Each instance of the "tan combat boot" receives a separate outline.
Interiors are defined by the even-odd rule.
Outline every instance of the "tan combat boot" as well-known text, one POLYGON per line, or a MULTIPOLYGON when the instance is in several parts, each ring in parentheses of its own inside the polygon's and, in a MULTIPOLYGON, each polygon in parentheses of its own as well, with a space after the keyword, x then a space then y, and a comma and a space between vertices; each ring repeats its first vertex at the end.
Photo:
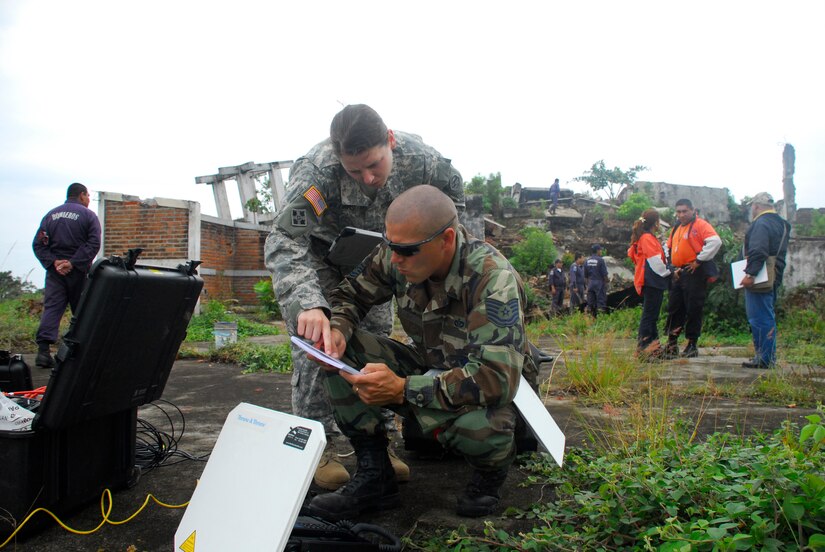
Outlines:
POLYGON ((408 482, 410 478, 410 468, 403 460, 398 457, 393 449, 392 444, 388 448, 389 459, 395 474, 396 482, 401 483, 408 482))
POLYGON ((328 443, 323 453, 315 473, 314 479, 314 483, 325 490, 334 491, 341 487, 350 481, 350 476, 347 470, 338 459, 334 444, 328 443))

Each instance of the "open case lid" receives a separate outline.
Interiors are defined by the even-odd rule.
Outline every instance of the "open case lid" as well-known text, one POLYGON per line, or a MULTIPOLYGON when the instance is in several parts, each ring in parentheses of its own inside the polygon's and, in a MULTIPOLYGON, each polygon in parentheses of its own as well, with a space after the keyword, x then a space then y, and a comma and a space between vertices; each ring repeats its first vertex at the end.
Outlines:
POLYGON ((139 406, 160 398, 203 286, 203 280, 196 274, 197 260, 175 268, 135 266, 136 253, 125 260, 115 256, 97 261, 90 270, 77 310, 65 335, 40 408, 33 424, 33 428, 61 429, 81 422, 139 406))

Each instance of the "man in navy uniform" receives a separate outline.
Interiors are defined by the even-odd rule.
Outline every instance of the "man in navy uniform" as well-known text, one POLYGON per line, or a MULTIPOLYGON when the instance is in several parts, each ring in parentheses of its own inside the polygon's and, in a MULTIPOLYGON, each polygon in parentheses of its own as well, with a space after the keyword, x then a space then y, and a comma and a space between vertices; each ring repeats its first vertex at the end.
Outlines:
POLYGON ((565 275, 563 271, 563 264, 561 259, 556 259, 553 267, 548 275, 549 282, 552 299, 551 309, 554 314, 562 313, 563 303, 566 285, 565 275))
POLYGON ((596 317, 599 310, 604 311, 606 308, 606 292, 608 281, 608 274, 606 265, 601 255, 601 244, 592 244, 592 255, 584 262, 584 275, 587 285, 587 302, 588 308, 593 316, 596 317))
POLYGON ((586 305, 586 299, 585 282, 583 266, 585 260, 583 253, 575 252, 575 262, 571 266, 569 272, 570 300, 570 307, 571 311, 577 309, 583 312, 586 305))
POLYGON ((67 198, 65 203, 49 211, 43 218, 32 244, 35 255, 46 271, 44 299, 44 307, 36 337, 38 348, 35 365, 48 369, 54 365, 49 346, 57 341, 60 321, 68 304, 75 313, 88 271, 100 247, 101 239, 101 228, 97 215, 88 208, 90 197, 88 190, 82 183, 72 183, 67 190, 67 198))

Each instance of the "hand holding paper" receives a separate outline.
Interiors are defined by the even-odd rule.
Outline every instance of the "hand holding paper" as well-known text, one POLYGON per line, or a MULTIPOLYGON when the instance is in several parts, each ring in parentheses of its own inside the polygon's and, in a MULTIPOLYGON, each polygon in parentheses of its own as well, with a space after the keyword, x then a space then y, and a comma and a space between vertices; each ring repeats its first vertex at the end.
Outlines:
POLYGON ((361 373, 357 369, 353 368, 339 360, 332 357, 299 338, 295 336, 291 336, 291 342, 303 350, 310 356, 325 364, 352 374, 357 374, 361 373))

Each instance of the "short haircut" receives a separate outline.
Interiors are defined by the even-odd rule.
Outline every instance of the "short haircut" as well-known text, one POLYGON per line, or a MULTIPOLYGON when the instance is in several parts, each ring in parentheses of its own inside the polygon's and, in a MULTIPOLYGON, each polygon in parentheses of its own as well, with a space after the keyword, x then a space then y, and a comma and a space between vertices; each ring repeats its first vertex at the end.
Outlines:
POLYGON ((66 195, 67 199, 77 198, 83 193, 88 193, 88 190, 86 186, 80 183, 75 182, 70 185, 67 189, 67 193, 66 195))
POLYGON ((408 189, 398 196, 389 206, 385 220, 387 224, 397 224, 406 220, 415 220, 422 236, 428 236, 451 221, 449 227, 458 228, 458 216, 456 207, 452 199, 434 185, 422 184, 408 189))
POLYGON ((686 206, 690 209, 693 210, 694 208, 692 203, 689 199, 683 198, 684 199, 679 199, 675 204, 676 207, 681 206, 686 206))
POLYGON ((385 145, 388 139, 388 128, 376 111, 364 104, 358 104, 347 106, 334 116, 330 128, 330 138, 335 153, 339 158, 343 155, 357 155, 376 146, 385 145))
POLYGON ((574 260, 577 260, 584 257, 584 254, 580 252, 575 252, 574 256, 574 260))

